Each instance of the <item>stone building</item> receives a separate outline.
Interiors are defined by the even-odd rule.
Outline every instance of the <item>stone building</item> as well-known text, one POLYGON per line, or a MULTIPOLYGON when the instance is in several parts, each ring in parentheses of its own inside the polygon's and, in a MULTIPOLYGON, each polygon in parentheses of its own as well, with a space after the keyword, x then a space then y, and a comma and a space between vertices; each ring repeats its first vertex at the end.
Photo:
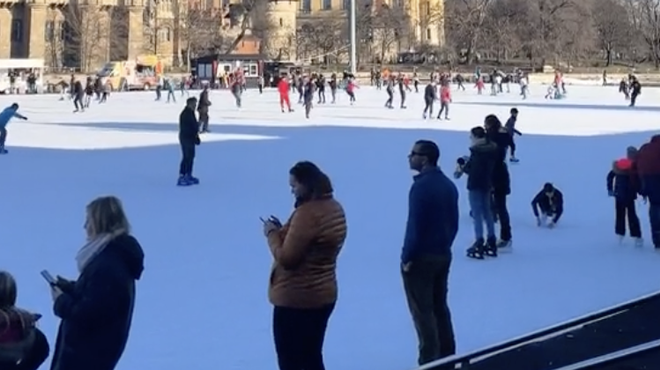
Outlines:
MULTIPOLYGON (((75 66, 85 70, 94 70, 108 60, 130 60, 141 54, 157 54, 168 64, 180 64, 186 57, 182 51, 185 50, 183 19, 195 0, 4 0, 0 6, 0 58, 44 58, 47 66, 55 69, 75 66)), ((237 48, 248 50, 260 44, 261 51, 269 57, 284 60, 300 59, 300 43, 297 37, 303 24, 313 25, 320 20, 332 20, 336 32, 346 32, 350 0, 249 0, 263 5, 252 17, 253 30, 237 48), (262 40, 254 40, 257 35, 262 40)), ((442 45, 444 41, 443 15, 442 10, 443 0, 358 0, 358 6, 370 5, 370 9, 376 9, 383 4, 402 9, 406 16, 406 31, 397 35, 397 42, 388 46, 387 55, 409 49, 418 44, 442 45)), ((245 0, 196 0, 203 3, 204 8, 217 9, 220 20, 219 33, 228 35, 228 40, 237 32, 236 25, 224 22, 230 9, 245 0)), ((379 39, 373 38, 372 45, 384 45, 379 39)), ((346 44, 345 38, 339 42, 346 44)))

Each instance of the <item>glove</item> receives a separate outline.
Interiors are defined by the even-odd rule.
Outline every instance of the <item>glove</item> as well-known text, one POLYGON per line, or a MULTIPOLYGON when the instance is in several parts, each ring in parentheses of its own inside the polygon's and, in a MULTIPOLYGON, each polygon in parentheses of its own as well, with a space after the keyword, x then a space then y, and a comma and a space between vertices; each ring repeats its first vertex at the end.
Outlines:
POLYGON ((200 145, 201 143, 201 141, 199 135, 197 135, 197 137, 195 139, 195 145, 200 145))
POLYGON ((465 157, 459 157, 456 162, 458 165, 462 167, 463 166, 466 164, 466 160, 465 157))

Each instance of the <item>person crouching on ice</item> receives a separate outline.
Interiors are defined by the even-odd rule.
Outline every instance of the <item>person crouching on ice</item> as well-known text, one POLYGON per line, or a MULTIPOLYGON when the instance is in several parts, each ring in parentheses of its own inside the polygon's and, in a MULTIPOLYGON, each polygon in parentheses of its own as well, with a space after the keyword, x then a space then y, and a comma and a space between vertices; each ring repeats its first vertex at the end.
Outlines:
POLYGON ((546 226, 553 229, 563 214, 563 194, 550 183, 546 183, 543 188, 534 198, 531 203, 534 215, 537 220, 537 226, 541 227, 546 226))
POLYGON ((18 113, 17 112, 19 106, 16 102, 10 106, 4 109, 0 114, 0 154, 7 154, 8 152, 5 148, 5 144, 7 136, 7 130, 6 128, 10 120, 15 117, 24 120, 28 118, 18 113))
POLYGON ((294 111, 291 106, 289 94, 290 90, 290 85, 288 81, 288 76, 282 76, 278 83, 278 90, 280 99, 280 103, 281 111, 285 113, 285 105, 290 113, 294 111))
POLYGON ((627 219, 631 236, 636 246, 642 246, 643 244, 641 233, 640 221, 636 212, 635 202, 640 188, 639 178, 634 167, 634 160, 637 154, 637 149, 634 147, 629 147, 627 153, 627 157, 618 160, 613 163, 613 167, 607 176, 607 188, 609 196, 615 197, 615 232, 622 243, 626 234, 626 217, 627 219))

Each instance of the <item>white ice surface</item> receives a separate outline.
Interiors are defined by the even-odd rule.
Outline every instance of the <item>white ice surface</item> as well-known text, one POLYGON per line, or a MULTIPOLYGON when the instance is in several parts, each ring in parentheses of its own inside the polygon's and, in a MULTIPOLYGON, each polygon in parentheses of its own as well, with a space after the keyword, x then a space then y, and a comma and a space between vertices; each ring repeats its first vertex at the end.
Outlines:
MULTIPOLYGON (((613 231, 613 200, 607 197, 604 180, 613 160, 625 153, 626 146, 644 144, 658 125, 660 90, 645 89, 636 109, 629 109, 615 88, 571 87, 567 100, 543 101, 544 87, 533 87, 535 95, 523 103, 515 93, 494 97, 477 95, 475 90, 455 93, 450 122, 421 120, 422 96, 409 93, 408 110, 383 110, 385 94, 365 87, 357 91, 357 104, 351 107, 342 93, 338 104, 318 107, 306 121, 299 106, 295 114, 280 114, 276 93, 269 91, 261 96, 250 90, 244 97, 245 108, 237 110, 228 91, 212 91, 210 111, 213 134, 203 136, 194 173, 203 181, 199 187, 175 188, 178 167, 177 120, 182 104, 154 103, 152 93, 113 94, 106 105, 95 105, 85 114, 72 114, 71 103, 52 96, 0 96, 0 107, 17 101, 30 121, 11 121, 7 145, 11 154, 0 157, 0 268, 13 272, 19 281, 20 306, 45 314, 41 326, 53 342, 59 322, 52 315, 50 295, 38 272, 42 269, 75 278, 74 255, 83 242, 84 205, 95 196, 112 193, 121 197, 146 254, 146 271, 138 286, 137 304, 130 342, 118 369, 184 369, 265 370, 277 368, 270 331, 271 311, 266 294, 271 259, 266 247, 258 217, 276 214, 285 219, 291 208, 287 171, 296 160, 311 159, 327 170, 348 213, 349 237, 339 262, 340 298, 329 328, 325 350, 328 369, 348 370, 381 369, 403 370, 415 367, 416 339, 400 283, 399 258, 407 209, 407 193, 411 180, 406 157, 414 140, 427 137, 440 143, 443 169, 452 172, 456 158, 467 153, 469 128, 482 124, 484 115, 495 112, 503 121, 513 105, 520 109, 518 147, 521 163, 511 167, 513 193, 509 199, 514 237, 514 252, 491 260, 475 261, 464 258, 464 249, 473 241, 472 229, 464 193, 465 180, 457 181, 462 193, 462 218, 451 275, 450 300, 459 352, 471 350, 657 290, 660 256, 649 245, 642 249, 616 243, 613 231), (536 229, 529 201, 546 180, 555 183, 565 194, 566 212, 557 230, 536 229)), ((648 237, 646 206, 639 204, 644 234, 648 237)))

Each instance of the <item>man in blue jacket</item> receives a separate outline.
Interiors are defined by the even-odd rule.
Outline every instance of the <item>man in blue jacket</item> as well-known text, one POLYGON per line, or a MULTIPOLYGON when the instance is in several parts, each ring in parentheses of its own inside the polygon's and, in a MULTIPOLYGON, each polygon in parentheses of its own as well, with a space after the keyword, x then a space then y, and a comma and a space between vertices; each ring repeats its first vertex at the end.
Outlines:
POLYGON ((419 356, 418 361, 420 365, 455 354, 455 342, 450 312, 447 302, 448 278, 452 255, 451 248, 458 231, 459 214, 458 191, 455 184, 438 168, 439 150, 436 144, 430 141, 421 140, 416 142, 409 156, 410 168, 417 172, 409 193, 409 211, 401 260, 402 276, 408 304, 418 335, 419 345, 419 356))
POLYGON ((23 120, 27 120, 27 118, 21 114, 17 113, 19 107, 17 103, 15 103, 10 106, 4 109, 0 114, 0 154, 5 154, 9 152, 5 148, 5 144, 7 136, 7 131, 6 127, 11 119, 15 117, 23 120))

